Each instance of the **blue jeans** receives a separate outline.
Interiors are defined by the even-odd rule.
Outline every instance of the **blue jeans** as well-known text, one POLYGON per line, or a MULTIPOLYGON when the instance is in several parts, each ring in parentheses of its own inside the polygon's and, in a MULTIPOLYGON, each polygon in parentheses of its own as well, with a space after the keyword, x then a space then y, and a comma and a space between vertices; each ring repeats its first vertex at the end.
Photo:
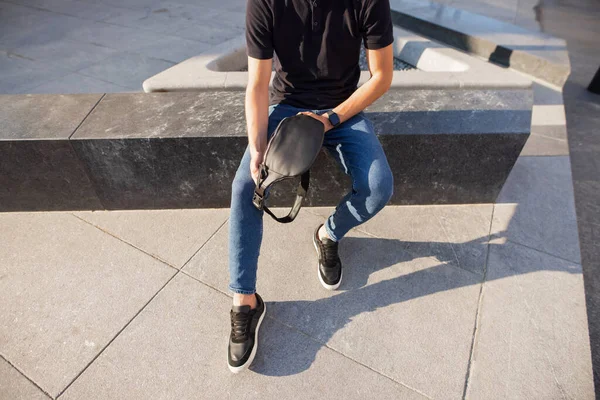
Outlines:
MULTIPOLYGON (((349 230, 370 219, 388 203, 393 191, 393 176, 381 145, 374 132, 372 124, 362 112, 325 134, 324 146, 340 165, 344 172, 352 177, 352 189, 342 199, 331 216, 325 221, 325 227, 329 237, 335 241, 340 241, 349 230)), ((252 202, 255 185, 250 172, 250 153, 247 148, 232 183, 231 213, 229 223, 229 267, 230 279, 229 288, 233 293, 254 294, 256 289, 257 267, 263 231, 263 212, 255 208, 252 202)), ((308 110, 282 104, 269 106, 268 138, 270 137, 281 120, 286 117, 294 115, 301 111, 311 111, 320 114, 329 110, 308 110)))

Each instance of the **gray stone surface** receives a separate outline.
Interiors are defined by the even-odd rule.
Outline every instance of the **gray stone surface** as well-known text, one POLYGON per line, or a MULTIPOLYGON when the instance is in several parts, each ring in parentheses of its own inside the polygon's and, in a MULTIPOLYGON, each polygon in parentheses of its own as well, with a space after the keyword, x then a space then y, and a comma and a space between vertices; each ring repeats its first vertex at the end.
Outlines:
POLYGON ((574 262, 579 262, 580 256, 570 166, 568 157, 521 157, 517 162, 498 199, 498 204, 495 205, 492 232, 494 236, 504 238, 574 262))
POLYGON ((106 81, 106 89, 96 92, 113 92, 119 86, 121 91, 140 90, 142 81, 148 77, 171 66, 163 61, 178 62, 206 50, 212 44, 219 44, 228 38, 243 33, 240 27, 239 14, 243 14, 244 6, 231 1, 214 1, 197 4, 172 1, 134 0, 128 1, 25 0, 21 1, 0 2, 1 25, 0 30, 0 93, 36 93, 35 88, 40 88, 40 93, 55 90, 60 93, 80 93, 90 91, 77 80, 63 78, 83 68, 93 67, 97 64, 99 82, 106 81), (137 74, 123 73, 128 69, 141 67, 135 63, 141 64, 142 71, 137 74), (218 27, 206 28, 211 24, 215 24, 214 17, 224 21, 218 27), (224 17, 231 9, 236 9, 231 16, 224 17), (132 61, 130 53, 134 53, 138 61, 132 61), (51 85, 60 78, 59 85, 51 85), (211 36, 204 42, 203 35, 211 36), (182 35, 176 34, 176 30, 182 30, 182 35), (108 59, 110 54, 116 54, 114 58, 108 59), (185 37, 198 38, 194 40, 185 37))
POLYGON ((531 134, 524 148, 521 153, 521 156, 564 156, 569 155, 569 151, 567 139, 567 130, 564 107, 561 92, 550 86, 535 82, 533 86, 534 105, 532 111, 532 119, 531 134))
POLYGON ((86 172, 68 140, 29 140, 25 139, 16 141, 0 140, 0 212, 29 210, 27 211, 53 210, 93 209, 102 208, 100 201, 86 172))
POLYGON ((165 37, 162 34, 116 25, 99 22, 91 23, 87 22, 76 29, 73 29, 68 32, 66 38, 77 41, 92 43, 122 51, 129 52, 133 52, 142 47, 157 41, 165 37))
POLYGON ((24 376, 3 359, 0 358, 0 400, 48 400, 50 398, 40 390, 24 376))
POLYGON ((64 213, 0 213, 0 240, 3 244, 0 248, 0 353, 53 397, 57 396, 146 303, 176 271, 71 215, 64 213))
POLYGON ((223 24, 218 20, 208 22, 204 22, 197 26, 186 27, 179 29, 175 32, 176 35, 185 38, 204 42, 215 45, 239 35, 243 33, 242 28, 234 28, 221 25, 223 24))
POLYGON ((162 399, 229 398, 268 399, 293 398, 297 399, 334 398, 424 399, 425 397, 317 343, 303 333, 266 317, 259 338, 259 351, 250 372, 232 376, 226 365, 226 339, 228 332, 228 311, 231 303, 227 297, 182 274, 176 277, 95 362, 60 398, 67 400, 100 397, 106 399, 145 399, 149 398, 162 399))
POLYGON ((100 1, 91 2, 87 2, 75 0, 19 0, 19 3, 55 13, 76 17, 92 21, 99 21, 119 15, 129 10, 129 9, 113 5, 106 4, 100 1))
POLYGON ((591 365, 581 266, 511 243, 501 245, 493 244, 490 251, 487 280, 484 286, 467 399, 522 399, 526 398, 547 399, 569 398, 576 399, 595 399, 591 369, 591 365))
POLYGON ((51 13, 35 6, 30 7, 12 3, 2 2, 3 21, 9 21, 2 24, 2 35, 0 38, 0 46, 4 49, 11 49, 18 48, 24 45, 51 43, 70 38, 73 31, 78 31, 89 25, 89 21, 63 14, 51 13))
POLYGON ((486 260, 488 236, 490 228, 493 206, 489 204, 476 205, 424 207, 388 207, 365 224, 361 225, 358 229, 378 237, 392 237, 398 239, 398 245, 410 254, 417 255, 427 254, 436 258, 439 262, 450 264, 482 276, 486 260), (397 221, 393 224, 385 223, 389 221, 397 221))
MULTIPOLYGON (((339 292, 326 292, 318 282, 312 233, 323 219, 303 210, 292 226, 278 224, 266 217, 259 267, 258 291, 269 304, 272 316, 288 325, 296 327, 314 337, 321 343, 393 379, 434 398, 456 398, 462 395, 467 368, 481 278, 475 274, 453 266, 451 262, 441 261, 427 248, 411 253, 404 250, 402 241, 392 236, 377 238, 357 232, 351 233, 341 244, 341 256, 345 266, 344 281, 339 292)), ((185 267, 183 271, 222 291, 227 292, 227 258, 227 230, 223 229, 217 233, 185 267)), ((312 359, 319 355, 309 349, 306 354, 312 359)), ((397 223, 388 218, 388 225, 397 223)))
POLYGON ((565 41, 491 18, 433 2, 427 3, 416 0, 391 0, 391 5, 394 24, 411 31, 429 37, 465 51, 481 56, 491 61, 532 75, 544 81, 559 87, 563 86, 570 72, 570 65, 565 41))
POLYGON ((74 214, 103 230, 179 269, 199 249, 228 218, 230 212, 226 209, 208 209, 206 210, 184 210, 122 211, 111 211, 79 212, 74 214))
POLYGON ((200 137, 242 137, 246 135, 243 100, 244 94, 240 92, 212 91, 199 93, 116 94, 107 95, 95 112, 88 117, 73 138, 78 140, 85 139, 112 139, 200 137))
POLYGON ((0 172, 0 211, 36 210, 45 209, 62 210, 100 207, 100 203, 82 164, 75 154, 68 140, 84 118, 102 98, 101 94, 80 94, 76 95, 35 95, 0 96, 0 172))
POLYGON ((101 98, 103 94, 80 94, 76 95, 30 95, 0 96, 0 141, 15 140, 50 139, 68 139, 83 120, 101 98))
MULTIPOLYGON (((523 156, 569 156, 569 150, 567 140, 556 139, 546 134, 548 130, 539 129, 539 127, 532 127, 532 132, 527 141, 520 155, 523 156)), ((565 131, 567 127, 560 127, 555 131, 565 131)))
POLYGON ((190 27, 195 24, 201 24, 209 20, 214 18, 221 13, 220 10, 210 9, 203 5, 190 3, 188 4, 173 2, 148 2, 144 8, 129 9, 113 17, 105 19, 104 22, 118 25, 147 30, 158 33, 168 34, 172 34, 183 26, 190 27))
POLYGON ((17 94, 29 91, 35 87, 53 80, 62 78, 71 72, 63 68, 50 67, 45 67, 31 60, 21 57, 17 54, 7 51, 0 50, 0 69, 2 73, 0 76, 0 94, 17 94))
MULTIPOLYGON (((179 63, 204 51, 211 47, 210 45, 205 43, 176 36, 164 36, 159 39, 136 48, 135 52, 149 57, 168 61, 174 63, 179 63)), ((138 90, 140 90, 140 86, 138 86, 138 90)))
POLYGON ((134 91, 134 90, 95 78, 89 77, 75 72, 58 79, 47 81, 37 86, 30 88, 23 89, 21 93, 50 94, 86 93, 117 93, 129 91, 134 91))
POLYGON ((76 71, 88 67, 117 53, 115 49, 90 43, 83 43, 72 40, 65 39, 58 41, 51 41, 43 43, 27 43, 13 49, 12 52, 28 59, 34 60, 39 63, 49 67, 60 68, 64 68, 70 71, 76 71))
POLYGON ((149 77, 173 65, 172 62, 144 56, 134 53, 120 53, 79 71, 80 74, 115 83, 115 84, 133 89, 141 90, 143 81, 149 77))
MULTIPOLYGON (((195 93, 108 94, 73 136, 73 146, 88 169, 102 203, 106 209, 125 209, 221 207, 228 206, 230 201, 230 184, 247 144, 242 91, 206 91, 195 93), (207 191, 207 179, 211 186, 207 191)), ((395 193, 391 204, 455 204, 493 202, 525 142, 530 128, 531 112, 531 93, 527 90, 420 90, 408 91, 392 90, 366 110, 382 143, 395 176, 395 193)), ((307 198, 307 205, 334 205, 347 189, 347 180, 330 156, 321 155, 312 169, 312 188, 307 198)), ((293 181, 289 181, 271 194, 270 205, 287 205, 293 196, 293 181)))

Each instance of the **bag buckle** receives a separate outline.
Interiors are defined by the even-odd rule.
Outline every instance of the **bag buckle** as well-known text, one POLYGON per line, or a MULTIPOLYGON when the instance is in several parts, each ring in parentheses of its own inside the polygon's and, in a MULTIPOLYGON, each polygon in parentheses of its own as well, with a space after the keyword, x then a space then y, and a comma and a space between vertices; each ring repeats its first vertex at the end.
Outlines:
POLYGON ((256 191, 255 190, 252 201, 255 207, 259 210, 263 210, 263 196, 262 196, 256 191))

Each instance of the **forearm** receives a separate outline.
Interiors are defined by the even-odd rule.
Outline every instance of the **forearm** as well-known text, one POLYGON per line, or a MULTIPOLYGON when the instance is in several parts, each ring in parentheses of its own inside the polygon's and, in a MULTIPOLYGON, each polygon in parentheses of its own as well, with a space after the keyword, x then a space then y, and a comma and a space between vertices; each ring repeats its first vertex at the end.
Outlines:
POLYGON ((246 116, 248 137, 250 150, 255 153, 264 153, 267 144, 268 112, 269 100, 268 85, 248 85, 246 92, 245 103, 245 110, 246 116))
POLYGON ((378 74, 372 76, 367 82, 360 87, 345 101, 332 110, 339 116, 341 123, 349 119, 367 107, 384 94, 389 88, 391 84, 391 77, 384 74, 378 74))

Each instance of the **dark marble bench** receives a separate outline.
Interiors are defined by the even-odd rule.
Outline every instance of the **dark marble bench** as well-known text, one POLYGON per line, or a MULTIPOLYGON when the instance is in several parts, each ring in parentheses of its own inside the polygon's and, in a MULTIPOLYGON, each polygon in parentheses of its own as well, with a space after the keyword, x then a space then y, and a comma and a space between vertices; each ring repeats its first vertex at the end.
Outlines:
MULTIPOLYGON (((0 211, 102 209, 144 209, 229 207, 231 181, 247 143, 243 107, 243 91, 206 91, 193 93, 181 93, 82 95, 0 95, 0 211)), ((531 118, 532 98, 530 89, 480 90, 392 90, 366 110, 386 151, 395 177, 395 191, 391 204, 449 204, 494 202, 529 135, 531 118)), ((323 152, 312 170, 312 186, 307 203, 314 206, 334 205, 349 188, 349 182, 331 158, 323 152)), ((290 183, 272 192, 271 205, 288 205, 292 199, 294 185, 290 183)))

